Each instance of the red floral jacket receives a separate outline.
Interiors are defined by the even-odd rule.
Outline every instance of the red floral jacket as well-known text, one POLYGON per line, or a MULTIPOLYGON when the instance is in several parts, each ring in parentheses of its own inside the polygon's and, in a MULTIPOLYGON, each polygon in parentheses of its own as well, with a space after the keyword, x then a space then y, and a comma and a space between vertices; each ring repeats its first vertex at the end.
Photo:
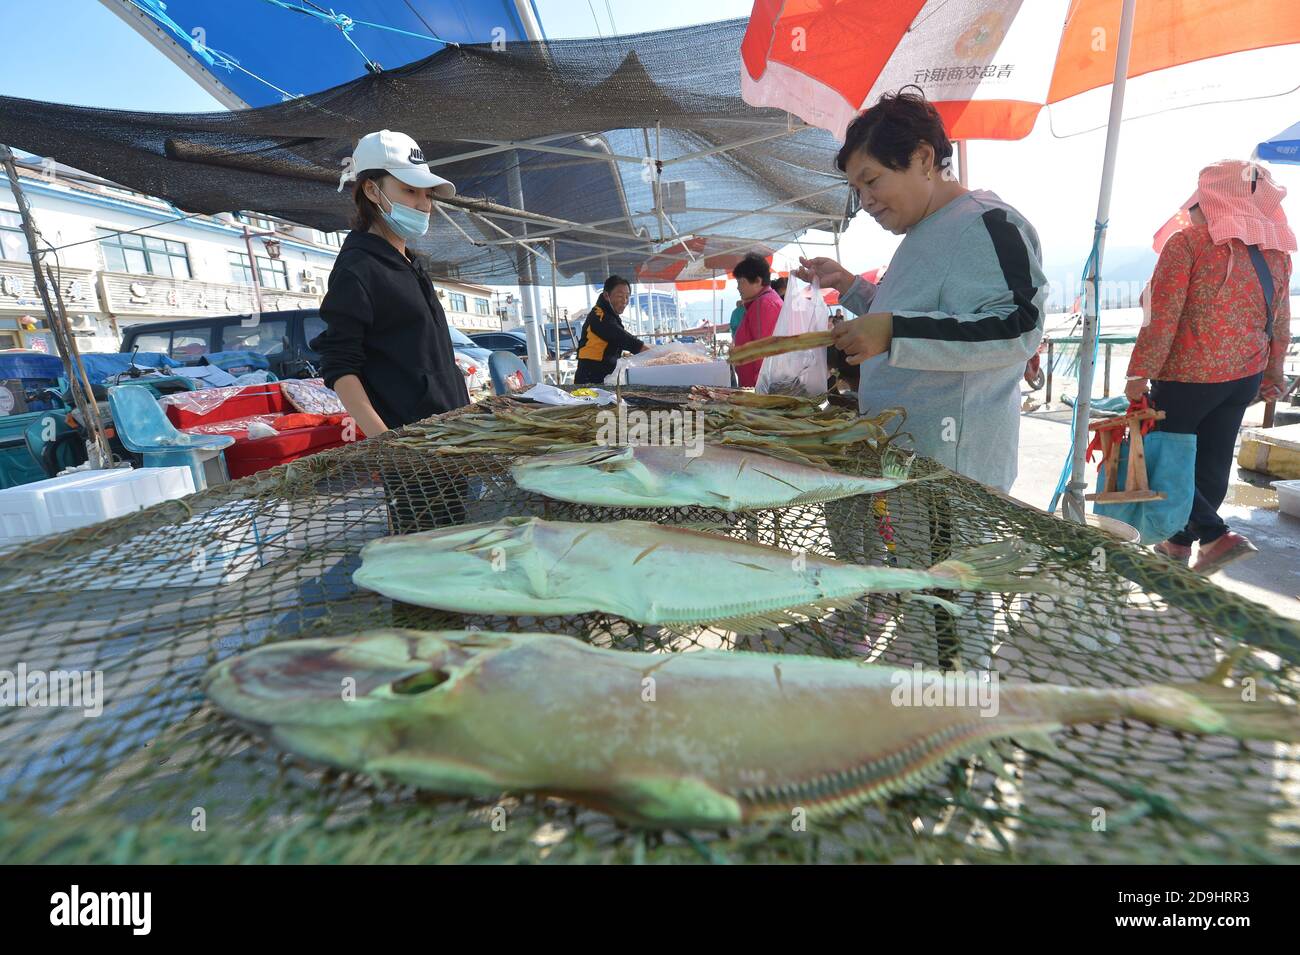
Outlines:
POLYGON ((1180 382, 1211 383, 1234 381, 1266 370, 1266 378, 1280 378, 1290 335, 1290 288, 1292 265, 1289 254, 1269 249, 1264 252, 1275 286, 1273 342, 1265 339, 1266 316, 1261 286, 1247 247, 1238 238, 1215 246, 1205 225, 1193 224, 1174 234, 1162 249, 1151 280, 1143 296, 1149 303, 1150 322, 1139 333, 1128 367, 1128 376, 1180 382))

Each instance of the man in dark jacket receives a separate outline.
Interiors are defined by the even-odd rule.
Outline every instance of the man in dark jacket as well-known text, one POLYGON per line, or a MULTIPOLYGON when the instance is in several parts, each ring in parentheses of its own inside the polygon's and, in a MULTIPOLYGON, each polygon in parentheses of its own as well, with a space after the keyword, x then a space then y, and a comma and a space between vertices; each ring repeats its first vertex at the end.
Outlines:
POLYGON ((575 384, 601 384, 615 369, 618 359, 624 351, 636 354, 645 349, 645 344, 625 330, 620 317, 630 300, 630 282, 616 275, 607 278, 600 296, 584 322, 578 344, 575 384))

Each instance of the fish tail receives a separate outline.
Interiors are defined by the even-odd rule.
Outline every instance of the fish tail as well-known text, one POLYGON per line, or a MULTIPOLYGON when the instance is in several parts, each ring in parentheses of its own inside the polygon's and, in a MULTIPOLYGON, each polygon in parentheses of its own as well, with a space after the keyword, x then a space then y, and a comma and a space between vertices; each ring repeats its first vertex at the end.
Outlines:
POLYGON ((1027 547, 1016 540, 1005 540, 969 550, 931 567, 927 573, 937 579, 933 587, 967 591, 996 592, 1029 592, 1054 593, 1060 590, 1059 586, 1046 580, 1016 573, 1033 559, 1027 547))
POLYGON ((1248 650, 1241 646, 1222 660, 1214 672, 1198 683, 1150 686, 1118 691, 1126 701, 1126 714, 1135 719, 1176 730, 1209 735, 1225 735, 1244 740, 1270 740, 1300 744, 1300 707, 1282 702, 1261 690, 1254 681, 1238 686, 1225 686, 1224 682, 1235 665, 1248 650))
POLYGON ((1067 725, 1105 722, 1125 718, 1172 730, 1203 735, 1223 735, 1242 740, 1264 740, 1300 743, 1300 709, 1258 689, 1253 682, 1234 687, 1223 685, 1229 673, 1246 649, 1241 648, 1221 662, 1214 672, 1198 683, 1158 684, 1118 689, 1066 688, 1043 684, 1033 686, 1029 693, 1052 701, 1039 706, 1039 712, 1067 725))
POLYGON ((1268 699, 1247 701, 1241 688, 1217 687, 1204 684, 1186 684, 1144 687, 1132 692, 1136 695, 1127 713, 1135 719, 1172 729, 1208 735, 1225 735, 1244 740, 1273 740, 1300 744, 1300 714, 1296 708, 1268 699))

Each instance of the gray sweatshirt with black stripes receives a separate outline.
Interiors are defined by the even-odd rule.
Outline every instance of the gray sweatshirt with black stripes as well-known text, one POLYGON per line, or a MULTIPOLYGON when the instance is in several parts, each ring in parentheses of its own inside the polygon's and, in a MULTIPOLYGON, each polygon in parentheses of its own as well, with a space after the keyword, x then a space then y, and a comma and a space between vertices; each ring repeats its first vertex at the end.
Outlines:
POLYGON ((891 350, 861 364, 860 411, 873 414, 893 405, 905 407, 912 447, 954 470, 1005 492, 1016 478, 1020 407, 1019 385, 1026 361, 1034 355, 1041 339, 1047 286, 1038 237, 1030 223, 990 191, 976 190, 958 197, 914 226, 899 246, 878 286, 858 278, 840 303, 855 314, 887 312, 894 316, 891 350))

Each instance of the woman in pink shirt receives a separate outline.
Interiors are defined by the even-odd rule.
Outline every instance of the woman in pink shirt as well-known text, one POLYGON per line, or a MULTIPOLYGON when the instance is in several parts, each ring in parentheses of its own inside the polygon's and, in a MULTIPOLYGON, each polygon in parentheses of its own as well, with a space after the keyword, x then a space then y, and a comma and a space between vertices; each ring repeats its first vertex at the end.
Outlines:
POLYGON ((1139 334, 1128 369, 1127 395, 1135 401, 1150 389, 1154 405, 1167 414, 1161 428, 1171 433, 1196 433, 1195 494, 1187 526, 1155 550, 1183 564, 1190 562, 1194 543, 1199 548, 1192 569, 1206 575, 1257 550, 1246 537, 1231 531, 1217 512, 1228 490, 1237 435, 1246 409, 1253 402, 1277 398, 1283 390, 1283 362, 1289 340, 1291 259, 1297 243, 1280 205, 1286 193, 1263 167, 1240 161, 1222 161, 1200 171, 1197 192, 1183 206, 1182 228, 1171 235, 1161 250, 1148 291, 1149 320, 1139 334))
MULTIPOLYGON (((767 261, 759 255, 751 253, 743 258, 733 270, 742 302, 745 307, 745 314, 734 337, 734 347, 738 347, 750 341, 772 336, 783 304, 783 298, 772 288, 770 267, 767 261)), ((736 366, 738 382, 743 387, 752 387, 756 384, 762 364, 762 358, 736 366)))

